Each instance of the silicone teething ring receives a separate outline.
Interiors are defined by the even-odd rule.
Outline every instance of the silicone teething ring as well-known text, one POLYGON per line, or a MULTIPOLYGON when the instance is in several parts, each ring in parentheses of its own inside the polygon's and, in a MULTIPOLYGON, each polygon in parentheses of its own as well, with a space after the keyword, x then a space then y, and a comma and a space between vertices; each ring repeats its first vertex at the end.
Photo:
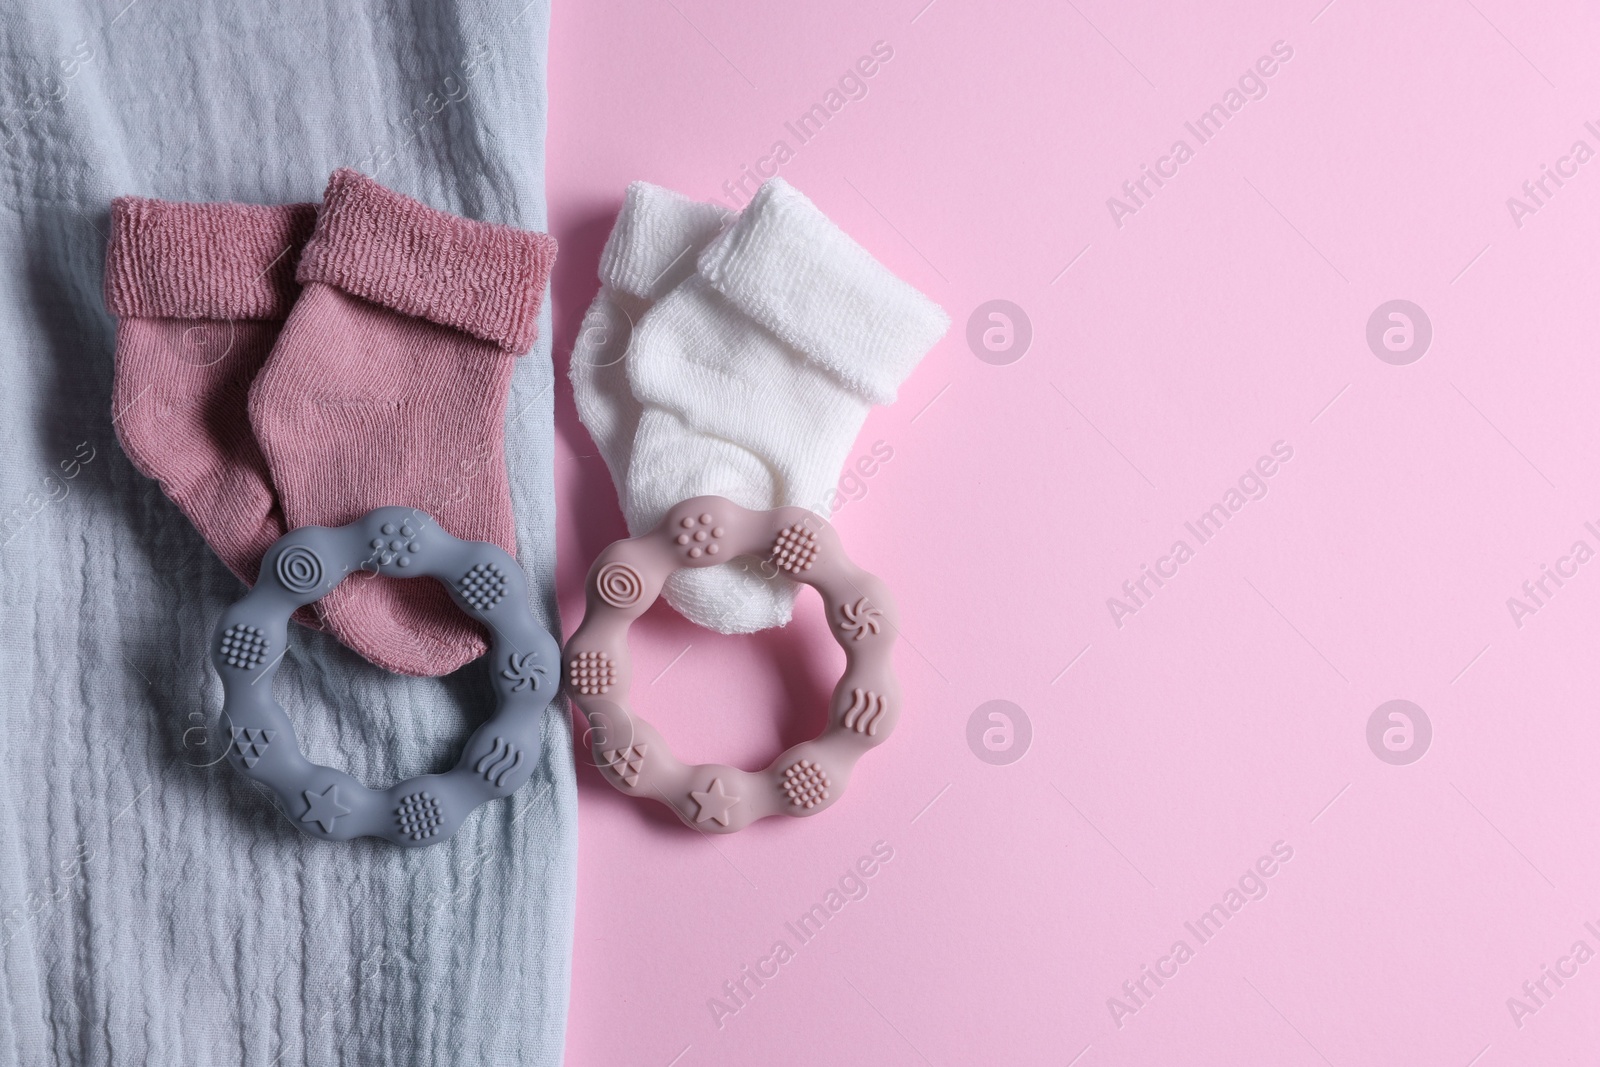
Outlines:
POLYGON ((423 511, 387 506, 341 528, 303 527, 283 536, 266 552, 256 587, 224 613, 212 636, 211 657, 224 686, 224 713, 231 731, 228 759, 240 772, 272 789, 291 822, 313 836, 333 841, 372 835, 409 848, 437 844, 452 836, 468 813, 484 802, 512 794, 528 780, 540 758, 542 714, 559 687, 559 645, 532 618, 525 575, 510 555, 496 545, 455 539, 423 511), (320 598, 356 570, 399 578, 433 577, 441 581, 461 609, 487 626, 492 636, 488 655, 496 699, 495 713, 472 734, 456 767, 444 773, 410 778, 382 791, 368 788, 347 773, 309 762, 300 749, 291 722, 273 695, 272 682, 285 651, 289 618, 298 608, 320 598))
POLYGON ((732 833, 761 818, 781 814, 805 818, 831 806, 842 795, 860 755, 885 740, 897 722, 902 697, 890 661, 898 626, 896 608, 883 583, 848 560, 832 527, 812 512, 793 507, 764 512, 751 512, 719 497, 699 497, 677 504, 653 532, 610 545, 595 561, 587 578, 585 618, 566 645, 564 679, 568 694, 586 718, 588 742, 603 776, 624 794, 655 799, 669 805, 686 825, 711 833, 732 833), (712 566, 740 556, 757 556, 769 577, 780 573, 817 589, 825 603, 832 634, 846 653, 846 668, 832 695, 827 727, 819 737, 788 749, 763 771, 752 773, 721 764, 685 765, 677 759, 653 726, 632 714, 627 700, 633 676, 626 638, 629 627, 657 599, 667 576, 676 568, 712 566))

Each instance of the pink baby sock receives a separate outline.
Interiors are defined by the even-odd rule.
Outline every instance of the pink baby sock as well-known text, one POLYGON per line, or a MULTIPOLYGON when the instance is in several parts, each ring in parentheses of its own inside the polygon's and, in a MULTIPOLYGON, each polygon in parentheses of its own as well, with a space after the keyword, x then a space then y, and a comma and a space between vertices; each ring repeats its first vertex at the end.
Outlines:
MULTIPOLYGON (((298 292, 294 270, 315 222, 316 205, 259 206, 227 203, 197 204, 124 197, 113 200, 105 279, 105 300, 117 320, 112 418, 122 447, 136 468, 159 483, 229 569, 247 585, 255 582, 263 553, 287 528, 246 413, 250 384, 264 362, 298 292)), ((296 618, 317 625, 309 610, 296 618)))
MULTIPOLYGON (((556 243, 547 235, 462 219, 424 206, 346 168, 330 178, 313 237, 301 258, 297 276, 304 288, 249 396, 249 415, 291 527, 346 524, 379 505, 413 506, 427 512, 456 537, 493 542, 515 553, 515 531, 504 457, 505 410, 514 357, 530 348, 556 243)), ((485 652, 485 639, 436 582, 359 574, 343 582, 317 605, 326 625, 342 642, 387 670, 422 676, 447 674, 485 652)))

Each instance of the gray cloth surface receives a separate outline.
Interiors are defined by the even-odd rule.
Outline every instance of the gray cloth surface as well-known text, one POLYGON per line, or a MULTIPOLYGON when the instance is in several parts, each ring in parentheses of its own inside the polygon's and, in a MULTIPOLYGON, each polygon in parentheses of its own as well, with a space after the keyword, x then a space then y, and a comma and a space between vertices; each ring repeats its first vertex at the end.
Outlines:
MULTIPOLYGON (((560 1062, 571 952, 576 846, 575 791, 568 720, 560 706, 547 714, 543 765, 519 794, 479 809, 450 843, 411 852, 371 840, 332 845, 306 838, 222 760, 221 691, 204 654, 214 619, 242 591, 179 511, 121 455, 111 421, 113 323, 103 306, 101 281, 108 203, 115 194, 270 203, 316 200, 333 168, 349 164, 428 204, 484 220, 543 230, 546 3, 420 1, 371 3, 12 0, 0 16, 0 652, 0 1065, 552 1064, 560 1062)), ((295 628, 277 688, 309 755, 376 785, 450 766, 490 696, 484 663, 442 680, 400 679, 367 664, 326 636, 295 628)), ((558 635, 553 592, 552 378, 547 311, 539 345, 518 363, 508 415, 508 458, 520 543, 542 618, 558 635)))

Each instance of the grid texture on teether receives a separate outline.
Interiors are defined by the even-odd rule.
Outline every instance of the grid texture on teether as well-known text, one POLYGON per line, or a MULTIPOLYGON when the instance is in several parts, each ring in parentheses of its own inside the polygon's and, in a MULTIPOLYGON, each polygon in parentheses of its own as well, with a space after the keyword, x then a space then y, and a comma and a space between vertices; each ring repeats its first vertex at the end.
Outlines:
POLYGON ((505 596, 507 576, 492 563, 478 563, 457 581, 457 588, 464 600, 476 610, 487 611, 499 603, 505 596))
POLYGON ((219 644, 219 654, 229 666, 251 671, 264 660, 270 643, 258 627, 252 625, 234 624, 225 631, 219 644))
POLYGON ((831 783, 827 774, 818 764, 804 758, 785 769, 782 787, 793 806, 811 808, 828 797, 831 783))
POLYGON ((815 564, 818 553, 818 541, 816 535, 801 523, 795 523, 779 532, 772 548, 772 558, 778 567, 791 573, 809 570, 815 564))
POLYGON ((579 653, 569 661, 569 684, 581 694, 588 696, 605 694, 615 683, 615 665, 608 655, 601 651, 587 651, 579 653))
POLYGON ((421 791, 404 797, 395 812, 397 823, 402 834, 418 841, 437 835, 442 816, 439 800, 426 791, 421 791))

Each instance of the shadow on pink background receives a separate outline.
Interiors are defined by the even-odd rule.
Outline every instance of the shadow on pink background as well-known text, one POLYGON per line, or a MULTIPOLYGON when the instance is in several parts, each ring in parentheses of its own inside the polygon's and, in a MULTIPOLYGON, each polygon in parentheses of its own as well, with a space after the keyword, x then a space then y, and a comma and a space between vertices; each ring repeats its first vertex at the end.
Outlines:
MULTIPOLYGON (((907 700, 896 736, 863 760, 846 800, 813 820, 770 820, 728 839, 696 836, 658 806, 629 802, 585 768, 569 1063, 667 1064, 1547 1064, 1588 1061, 1600 1038, 1600 802, 1595 789, 1600 583, 1600 539, 1599 276, 1600 158, 1577 160, 1574 142, 1600 153, 1595 9, 1570 3, 1294 4, 929 3, 612 2, 558 6, 552 43, 549 201, 562 252, 554 287, 557 368, 562 374, 625 183, 641 177, 710 200, 787 142, 782 174, 882 261, 945 306, 955 324, 888 408, 873 412, 855 451, 893 450, 836 515, 852 557, 890 582, 906 619, 897 661, 907 700), (876 46, 893 56, 803 145, 789 127, 876 46), (876 848, 873 869, 808 940, 791 926, 876 848), (993 299, 1021 310, 993 321, 995 352, 968 344, 967 321, 993 299), (1418 359, 1419 316, 1367 322, 1393 299, 1420 307, 1433 335, 1418 359), (973 712, 998 699, 1015 711, 969 745, 973 712), (1216 103, 1228 117, 1202 141, 1190 127, 1216 103), (1372 717, 1389 700, 1413 702, 1402 718, 1372 717)), ((635 629, 636 703, 687 758, 758 766, 816 729, 840 660, 810 593, 794 626, 752 638, 718 638, 658 607, 635 629)), ((557 412, 565 628, 577 626, 586 563, 624 528, 609 479, 563 388, 557 412)))

